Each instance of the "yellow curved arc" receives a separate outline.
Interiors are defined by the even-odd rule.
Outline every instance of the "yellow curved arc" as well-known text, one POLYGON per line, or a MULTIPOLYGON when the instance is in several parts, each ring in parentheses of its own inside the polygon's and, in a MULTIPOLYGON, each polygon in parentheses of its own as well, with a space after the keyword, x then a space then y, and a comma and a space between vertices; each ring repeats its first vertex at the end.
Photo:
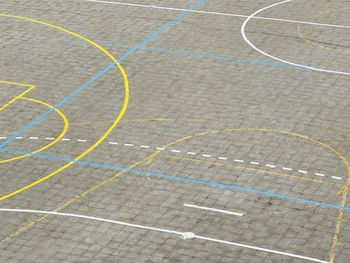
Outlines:
MULTIPOLYGON (((63 129, 58 137, 54 140, 48 144, 41 148, 33 152, 33 154, 39 153, 44 150, 52 146, 61 140, 63 137, 67 132, 69 127, 69 123, 67 118, 60 110, 56 108, 55 111, 61 118, 63 121, 64 125, 63 129)), ((50 108, 54 108, 53 106, 49 104, 39 100, 31 98, 23 97, 18 98, 34 102, 45 106, 50 108)), ((9 162, 17 160, 22 159, 31 155, 32 154, 24 154, 26 155, 22 155, 11 158, 4 160, 0 160, 0 164, 9 162)))
POLYGON ((18 86, 25 87, 27 87, 27 89, 23 92, 17 96, 15 97, 4 105, 0 107, 0 111, 4 110, 7 107, 12 104, 18 99, 19 99, 26 94, 35 88, 35 86, 34 85, 24 84, 14 82, 4 81, 0 80, 0 84, 6 84, 18 86))
POLYGON ((164 156, 169 159, 180 160, 196 163, 211 165, 230 168, 247 171, 251 171, 270 175, 283 177, 292 178, 296 180, 313 182, 317 183, 321 183, 334 184, 333 182, 325 181, 309 178, 292 175, 284 173, 276 172, 258 168, 255 168, 247 166, 236 165, 230 164, 226 164, 219 162, 214 162, 201 160, 193 158, 182 157, 176 156, 166 155, 168 156, 164 156))
POLYGON ((330 47, 329 47, 325 45, 320 44, 306 37, 305 36, 300 30, 300 26, 297 27, 297 32, 300 38, 311 45, 316 46, 323 49, 341 53, 348 54, 350 53, 350 51, 343 50, 330 47))
POLYGON ((83 40, 89 43, 95 47, 100 50, 109 57, 112 61, 116 63, 116 66, 119 70, 123 78, 124 82, 124 88, 125 92, 123 106, 113 123, 105 133, 91 146, 85 151, 73 159, 73 161, 68 163, 51 173, 25 186, 5 195, 0 197, 0 202, 7 199, 22 192, 31 188, 45 181, 71 166, 76 162, 88 154, 104 141, 117 125, 120 121, 126 111, 129 99, 129 84, 127 76, 122 66, 118 63, 116 58, 105 49, 101 46, 94 42, 76 33, 61 27, 45 22, 21 16, 6 14, 1 14, 0 12, 0 16, 7 17, 16 18, 47 26, 64 32, 71 35, 83 40))

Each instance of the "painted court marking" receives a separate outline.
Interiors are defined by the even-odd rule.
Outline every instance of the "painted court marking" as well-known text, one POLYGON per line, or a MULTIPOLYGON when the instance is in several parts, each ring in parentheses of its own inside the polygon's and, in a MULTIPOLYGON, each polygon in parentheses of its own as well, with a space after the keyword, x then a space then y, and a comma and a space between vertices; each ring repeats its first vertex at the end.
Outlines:
MULTIPOLYGON (((197 10, 192 10, 179 8, 159 6, 153 5, 147 5, 132 3, 121 2, 117 2, 98 0, 78 0, 76 1, 85 2, 92 2, 96 3, 116 5, 136 7, 155 9, 163 10, 178 11, 185 11, 193 13, 207 14, 212 15, 227 16, 236 17, 247 18, 250 16, 246 15, 230 13, 216 12, 197 10)), ((350 29, 350 26, 324 23, 319 23, 307 21, 294 20, 284 19, 269 17, 254 16, 254 19, 268 20, 285 22, 292 23, 305 24, 312 25, 329 27, 340 28, 350 29)))
POLYGON ((209 237, 198 235, 192 232, 182 232, 174 230, 155 227, 148 226, 144 225, 134 224, 126 222, 108 219, 90 216, 69 213, 65 213, 49 211, 34 210, 24 209, 14 209, 0 208, 0 212, 24 213, 39 214, 51 215, 55 216, 76 218, 85 220, 89 220, 96 221, 124 226, 134 228, 165 233, 168 234, 180 236, 183 240, 193 239, 197 239, 217 243, 259 251, 289 257, 301 259, 313 262, 328 263, 328 261, 318 259, 300 255, 276 250, 259 247, 246 244, 238 243, 209 237))
MULTIPOLYGON (((272 169, 281 169, 286 171, 290 171, 290 172, 294 170, 303 175, 306 175, 310 173, 309 171, 298 169, 294 169, 282 166, 267 163, 265 166, 272 169)), ((182 150, 174 149, 169 149, 170 153, 186 153, 184 154, 195 156, 199 151, 193 152, 195 151, 190 151, 186 152, 182 150)), ((203 157, 208 158, 216 158, 222 160, 228 161, 229 159, 228 157, 220 156, 213 154, 202 154, 203 157)), ((251 161, 247 161, 239 159, 232 160, 237 163, 246 163, 257 166, 262 164, 262 162, 251 161)), ((343 180, 343 178, 338 176, 327 176, 324 174, 315 171, 314 175, 318 176, 327 177, 330 179, 343 180)), ((39 140, 39 139, 46 140, 53 140, 56 138, 48 137, 45 138, 33 137, 26 138, 22 137, 16 137, 16 139, 22 140, 20 139, 39 140)), ((140 145, 139 147, 142 149, 155 149, 161 151, 165 151, 166 149, 162 147, 152 147, 148 145, 140 145)), ((62 138, 61 141, 78 142, 89 142, 85 139, 78 139, 62 138)), ((138 147, 136 144, 124 143, 123 146, 130 148, 134 147, 138 147)), ((117 141, 109 141, 108 144, 113 145, 120 145, 117 141)), ((0 138, 0 140, 4 140, 9 137, 4 136, 0 138)))
POLYGON ((190 204, 186 204, 185 202, 184 206, 187 207, 194 208, 202 210, 210 211, 220 213, 226 214, 233 215, 241 217, 245 214, 243 213, 233 212, 225 210, 218 209, 214 208, 199 206, 190 204))

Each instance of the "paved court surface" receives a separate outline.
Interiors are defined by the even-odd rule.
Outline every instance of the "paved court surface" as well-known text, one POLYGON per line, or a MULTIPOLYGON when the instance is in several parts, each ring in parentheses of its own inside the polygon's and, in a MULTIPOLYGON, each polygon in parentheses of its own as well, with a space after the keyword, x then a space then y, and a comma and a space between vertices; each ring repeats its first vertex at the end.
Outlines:
POLYGON ((350 254, 349 198, 350 120, 350 35, 349 2, 345 0, 289 0, 282 2, 267 0, 131 0, 125 1, 49 0, 0 0, 0 125, 0 216, 0 262, 242 262, 246 263, 289 262, 349 262, 350 254))

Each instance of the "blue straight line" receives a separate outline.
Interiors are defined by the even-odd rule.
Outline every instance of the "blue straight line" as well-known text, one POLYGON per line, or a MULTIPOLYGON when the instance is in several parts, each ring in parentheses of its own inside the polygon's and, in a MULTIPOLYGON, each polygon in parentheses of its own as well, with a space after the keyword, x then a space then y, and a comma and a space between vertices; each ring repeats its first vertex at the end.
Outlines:
POLYGON ((143 50, 149 52, 167 53, 172 54, 179 56, 187 56, 201 58, 206 58, 212 60, 219 60, 235 62, 246 63, 251 63, 260 65, 271 66, 277 68, 301 69, 308 71, 312 71, 302 66, 298 66, 283 64, 275 63, 271 63, 267 61, 262 60, 258 60, 244 59, 233 57, 220 56, 216 55, 211 55, 207 53, 189 51, 185 50, 180 50, 164 49, 160 48, 150 47, 148 48, 146 47, 141 50, 143 50))
POLYGON ((230 185, 209 181, 205 181, 194 179, 185 178, 176 176, 142 170, 126 168, 121 166, 100 164, 99 163, 84 161, 76 161, 72 159, 63 157, 58 157, 50 155, 23 151, 4 148, 0 148, 0 152, 1 151, 18 154, 29 154, 35 157, 67 162, 73 162, 77 164, 85 166, 89 166, 107 169, 122 171, 128 172, 141 175, 145 175, 153 177, 160 178, 172 181, 176 181, 186 183, 191 183, 225 189, 242 191, 247 193, 251 193, 263 196, 280 198, 281 199, 285 199, 289 201, 295 201, 305 203, 313 204, 325 207, 340 209, 342 208, 346 211, 350 211, 350 207, 347 207, 332 203, 328 203, 295 197, 280 194, 252 189, 235 185, 230 185))
POLYGON ((70 99, 75 96, 91 84, 114 68, 114 66, 144 47, 148 42, 152 40, 165 31, 174 25, 190 13, 189 11, 193 10, 205 2, 207 0, 199 0, 187 10, 182 12, 170 22, 162 27, 156 32, 147 37, 146 39, 141 42, 137 44, 125 53, 118 61, 113 63, 93 77, 88 81, 77 89, 67 96, 52 108, 43 114, 38 117, 19 131, 7 139, 7 140, 0 144, 0 148, 5 147, 17 137, 22 134, 35 125, 47 116, 56 109, 61 106, 65 103, 70 99))

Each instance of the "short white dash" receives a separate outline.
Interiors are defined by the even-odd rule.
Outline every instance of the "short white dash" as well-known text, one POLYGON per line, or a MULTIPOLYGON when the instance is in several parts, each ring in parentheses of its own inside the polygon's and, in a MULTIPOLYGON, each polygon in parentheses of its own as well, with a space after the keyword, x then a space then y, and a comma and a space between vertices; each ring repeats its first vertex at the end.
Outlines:
POLYGON ((134 147, 134 144, 123 144, 126 146, 130 147, 134 147))
POLYGON ((240 217, 244 215, 243 213, 240 213, 228 211, 214 208, 205 207, 199 206, 188 204, 184 204, 185 207, 189 207, 203 210, 211 211, 221 213, 227 214, 231 215, 240 216, 240 217))
POLYGON ((56 138, 50 137, 46 137, 45 140, 54 140, 56 138))
POLYGON ((7 139, 7 137, 0 137, 1 141, 3 139, 7 139))
POLYGON ((321 173, 315 173, 315 175, 319 176, 324 177, 325 175, 321 173))
POLYGON ((196 153, 194 152, 187 152, 188 155, 196 155, 196 153))
POLYGON ((276 168, 276 165, 268 164, 267 164, 264 166, 272 168, 276 168))
POLYGON ((15 137, 15 139, 23 139, 23 137, 15 137))
POLYGON ((227 158, 225 157, 218 157, 218 159, 223 160, 227 160, 227 158))
POLYGON ((39 139, 39 137, 29 137, 30 140, 35 140, 39 139))
POLYGON ((86 142, 88 140, 78 139, 76 140, 79 142, 86 142))
POLYGON ((165 148, 160 147, 156 147, 156 150, 160 150, 161 151, 165 150, 165 148))
POLYGON ((117 145, 118 143, 119 142, 115 142, 112 141, 108 143, 112 145, 117 145))
POLYGON ((342 180, 342 178, 340 177, 334 176, 330 177, 337 180, 342 180))
POLYGON ((180 153, 182 151, 174 149, 172 150, 171 151, 171 152, 176 153, 180 153))
POLYGON ((204 154, 201 156, 208 158, 212 157, 212 155, 204 154))
POLYGON ((151 148, 147 145, 141 145, 140 147, 143 148, 148 149, 151 148))
POLYGON ((282 167, 283 170, 292 171, 294 169, 286 167, 282 167))
POLYGON ((250 164, 257 165, 261 164, 258 162, 250 162, 250 164))
POLYGON ((298 170, 298 172, 303 174, 307 174, 309 172, 302 170, 298 170))
POLYGON ((71 139, 65 138, 60 139, 63 141, 71 141, 71 139))
POLYGON ((245 161, 238 159, 234 159, 234 162, 243 163, 245 161))

